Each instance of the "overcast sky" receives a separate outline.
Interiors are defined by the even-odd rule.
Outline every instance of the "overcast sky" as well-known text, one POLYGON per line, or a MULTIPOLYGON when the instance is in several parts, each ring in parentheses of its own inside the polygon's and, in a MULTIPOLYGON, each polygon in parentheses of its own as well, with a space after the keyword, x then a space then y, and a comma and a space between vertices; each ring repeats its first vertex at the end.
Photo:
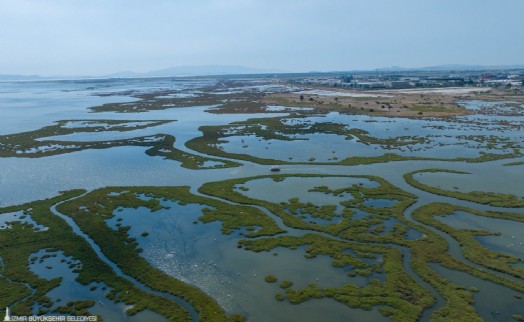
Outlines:
POLYGON ((447 64, 478 64, 485 65, 524 64, 524 29, 522 25, 524 1, 518 0, 168 0, 0 0, 0 74, 83 75, 98 75, 127 70, 142 72, 173 66, 188 65, 237 65, 294 72, 369 69, 394 66, 413 67, 447 64))

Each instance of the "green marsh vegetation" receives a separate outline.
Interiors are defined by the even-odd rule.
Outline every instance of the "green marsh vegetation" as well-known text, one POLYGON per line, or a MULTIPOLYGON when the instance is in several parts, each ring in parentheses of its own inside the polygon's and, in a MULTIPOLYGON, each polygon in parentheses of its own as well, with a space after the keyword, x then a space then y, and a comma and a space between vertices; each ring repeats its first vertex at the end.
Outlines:
MULTIPOLYGON (((130 227, 119 226, 117 230, 108 227, 107 222, 118 209, 144 207, 150 209, 152 217, 159 210, 170 211, 162 201, 205 205, 199 220, 203 222, 219 221, 222 225, 222 233, 227 234, 246 228, 239 246, 250 251, 271 251, 277 247, 304 250, 304 256, 312 260, 318 256, 329 256, 333 267, 348 270, 348 283, 335 287, 321 287, 312 280, 309 286, 297 288, 291 279, 280 282, 277 274, 266 275, 267 283, 275 283, 276 300, 297 304, 315 298, 330 298, 354 308, 371 309, 376 308, 394 321, 417 321, 425 310, 434 304, 434 297, 406 271, 402 252, 391 245, 407 248, 411 255, 410 265, 415 273, 432 286, 444 297, 447 303, 432 314, 433 321, 481 321, 472 305, 474 289, 466 289, 449 281, 430 268, 428 263, 436 263, 524 292, 524 285, 487 271, 480 270, 456 259, 448 253, 448 244, 444 239, 430 230, 402 217, 405 210, 417 197, 392 185, 384 179, 373 176, 288 175, 278 174, 208 183, 201 187, 201 192, 241 204, 235 205, 191 194, 188 187, 110 187, 97 190, 59 205, 57 210, 71 217, 101 248, 106 256, 118 265, 122 271, 154 289, 182 297, 196 308, 202 321, 242 320, 238 315, 227 316, 215 300, 196 288, 171 277, 154 268, 140 256, 141 251, 137 240, 128 235, 130 227), (247 197, 237 187, 251 180, 272 178, 277 184, 289 177, 319 178, 326 177, 360 178, 374 182, 373 186, 358 184, 336 189, 325 186, 317 186, 309 189, 308 193, 320 193, 343 197, 340 202, 344 210, 334 215, 335 205, 318 205, 302 202, 297 197, 279 204, 247 197), (282 236, 285 231, 263 212, 247 205, 260 205, 281 218, 286 226, 304 230, 303 236, 282 236), (313 218, 331 219, 341 216, 340 222, 321 225, 305 222, 298 214, 308 213, 313 218), (350 283, 352 275, 369 278, 367 285, 360 287, 350 283), (420 231, 423 236, 418 239, 410 240, 405 238, 406 231, 411 228, 420 231), (378 228, 391 218, 397 220, 390 231, 378 228), (367 217, 359 219, 352 218, 357 211, 365 212, 367 217), (373 203, 377 200, 388 201, 380 207, 373 203), (384 279, 376 279, 377 274, 384 275, 384 279)), ((28 270, 27 263, 31 254, 41 249, 59 250, 81 262, 83 266, 74 268, 79 272, 78 282, 87 285, 92 282, 103 282, 111 289, 108 298, 134 305, 128 313, 132 314, 148 309, 161 314, 173 321, 186 320, 187 312, 170 301, 138 290, 133 285, 117 276, 107 267, 97 260, 86 263, 88 256, 97 257, 85 241, 72 233, 68 225, 50 214, 49 208, 58 202, 80 195, 83 191, 72 191, 54 199, 3 209, 2 212, 11 212, 25 209, 34 220, 51 229, 26 236, 32 246, 16 252, 1 248, 0 253, 6 268, 0 281, 9 290, 13 297, 6 297, 4 305, 10 305, 20 298, 31 297, 13 306, 13 312, 24 314, 29 312, 28 302, 37 299, 44 306, 52 307, 45 295, 51 289, 59 285, 59 280, 46 281, 38 278, 28 270), (48 235, 62 228, 62 235, 49 239, 48 235), (20 282, 29 283, 36 290, 34 294, 24 286, 20 282)), ((488 250, 477 243, 473 237, 487 234, 479 231, 461 231, 441 224, 432 217, 437 214, 450 214, 460 209, 455 206, 430 204, 414 211, 413 218, 425 224, 441 229, 460 242, 467 259, 480 264, 521 278, 522 269, 511 267, 518 259, 488 250)), ((57 312, 86 312, 92 303, 74 302, 56 308, 57 312)), ((21 234, 31 226, 14 223, 12 228, 0 232, 0 239, 15 240, 10 234, 21 234)), ((512 220, 519 218, 517 214, 481 212, 467 209, 474 214, 512 220)))
POLYGON ((33 131, 4 135, 0 136, 0 157, 41 157, 89 149, 97 149, 128 145, 145 146, 154 145, 154 141, 161 137, 151 136, 139 137, 131 139, 127 139, 110 141, 86 142, 75 142, 55 140, 47 140, 44 138, 79 133, 114 132, 121 132, 138 130, 161 125, 172 121, 128 121, 106 120, 63 120, 54 125, 49 126, 33 131), (78 123, 78 126, 67 126, 74 123, 78 123))
MULTIPOLYGON (((411 145, 425 142, 425 138, 407 136, 383 139, 377 138, 372 136, 365 130, 354 128, 349 130, 346 125, 339 123, 314 123, 307 120, 306 115, 294 113, 292 116, 257 119, 250 119, 246 121, 232 123, 228 125, 214 126, 204 126, 199 128, 203 135, 187 142, 186 146, 194 150, 208 154, 237 159, 247 160, 263 164, 272 164, 277 160, 259 158, 245 154, 241 154, 227 153, 219 148, 220 144, 226 142, 229 136, 246 136, 253 135, 264 140, 278 140, 285 141, 306 140, 302 138, 295 138, 294 135, 321 134, 334 134, 344 136, 348 140, 356 140, 365 144, 369 145, 373 144, 388 147, 394 147, 411 145), (302 119, 305 121, 292 124, 286 121, 295 119, 302 119)), ((279 163, 291 163, 287 162, 277 161, 279 163)), ((376 162, 380 162, 379 158, 376 162)), ((343 162, 351 162, 347 160, 343 162)))
POLYGON ((222 225, 222 233, 229 234, 245 226, 244 237, 271 236, 283 232, 272 220, 259 210, 251 207, 235 206, 211 199, 194 195, 189 192, 189 187, 112 187, 96 190, 82 197, 63 204, 58 207, 59 211, 71 217, 79 226, 85 232, 101 247, 105 255, 120 267, 122 271, 143 283, 156 290, 169 293, 183 298, 190 302, 198 312, 202 321, 224 321, 238 318, 238 316, 228 317, 216 301, 195 287, 182 282, 152 267, 144 258, 140 256, 141 250, 136 239, 129 236, 128 232, 130 227, 119 226, 116 231, 107 226, 106 221, 114 216, 113 212, 120 208, 130 208, 145 207, 150 209, 152 213, 165 208, 160 200, 169 200, 178 202, 182 204, 194 203, 206 205, 202 215, 199 219, 203 222, 221 221, 222 225), (145 200, 139 196, 144 196, 151 199, 145 200))
POLYGON ((90 149, 105 149, 123 146, 137 146, 150 147, 145 154, 152 156, 162 156, 167 159, 175 160, 181 162, 182 166, 191 169, 225 168, 239 166, 240 164, 236 162, 211 158, 182 151, 173 147, 175 137, 165 134, 160 134, 123 139, 104 141, 64 141, 53 139, 51 137, 80 133, 124 132, 149 128, 169 123, 174 121, 128 121, 106 120, 63 120, 54 125, 45 127, 38 130, 0 136, 0 157, 23 157, 36 158, 68 153, 90 149))
MULTIPOLYGON (((281 218, 286 225, 292 228, 324 232, 335 236, 353 232, 352 216, 355 212, 355 208, 370 212, 379 219, 386 219, 392 216, 404 220, 402 211, 416 200, 415 196, 393 186, 383 179, 375 176, 313 175, 303 175, 281 175, 261 176, 237 179, 226 180, 218 182, 206 183, 199 189, 202 193, 218 197, 241 204, 262 206, 281 218), (277 204, 263 200, 251 198, 235 190, 235 186, 244 184, 249 181, 258 179, 271 178, 277 182, 287 177, 318 178, 337 177, 360 178, 377 182, 380 186, 373 188, 367 188, 359 185, 355 185, 334 191, 330 191, 328 187, 319 187, 311 189, 311 192, 322 192, 336 195, 346 193, 354 199, 343 200, 340 204, 344 207, 339 214, 333 214, 333 205, 319 206, 301 202, 297 199, 292 199, 281 204, 277 204), (397 201, 392 208, 376 208, 366 205, 365 202, 374 199, 386 199, 397 201), (342 217, 340 221, 323 225, 316 224, 304 221, 302 217, 308 215, 314 218, 332 219, 334 217, 342 217)), ((368 227, 377 222, 361 221, 364 226, 368 227)))
POLYGON ((484 236, 496 236, 497 232, 481 230, 459 229, 445 224, 440 221, 435 219, 435 216, 443 217, 452 215, 459 211, 465 212, 474 216, 482 216, 492 218, 502 219, 520 222, 524 222, 524 218, 521 214, 515 213, 493 212, 478 211, 474 209, 461 206, 439 203, 434 203, 425 206, 417 210, 413 215, 415 219, 423 223, 434 227, 446 233, 458 241, 466 258, 471 261, 491 269, 512 275, 518 278, 524 279, 524 269, 512 266, 512 264, 521 262, 521 259, 514 256, 498 253, 483 246, 475 237, 484 236))
MULTIPOLYGON (((487 271, 480 270, 456 259, 449 254, 446 240, 425 227, 407 220, 403 215, 406 208, 416 200, 416 196, 395 187, 382 178, 370 176, 361 176, 379 183, 378 187, 370 188, 357 185, 340 189, 331 189, 326 186, 315 187, 309 191, 337 195, 346 194, 351 197, 341 203, 348 209, 340 214, 345 219, 338 224, 316 225, 300 220, 293 215, 296 209, 307 210, 312 216, 332 218, 328 213, 333 207, 323 208, 300 202, 296 199, 280 204, 250 198, 242 194, 240 189, 234 188, 251 180, 271 177, 275 182, 284 181, 287 175, 275 175, 229 180, 205 184, 199 191, 242 204, 254 204, 264 207, 281 218, 287 226, 307 231, 327 233, 338 239, 328 242, 329 238, 312 233, 299 237, 288 236, 240 241, 244 248, 255 251, 268 251, 279 246, 294 249, 299 246, 307 245, 305 258, 314 258, 319 254, 329 254, 333 259, 334 266, 357 265, 357 261, 340 258, 341 253, 333 243, 338 243, 352 249, 358 249, 361 245, 381 247, 380 251, 374 250, 368 253, 384 253, 384 248, 393 251, 397 251, 387 245, 396 245, 407 247, 411 254, 410 264, 414 272, 438 291, 446 301, 445 305, 432 314, 432 321, 481 321, 473 306, 472 290, 467 290, 460 286, 452 283, 429 267, 428 263, 439 263, 449 268, 466 272, 470 274, 511 288, 519 292, 524 291, 524 285, 487 271), (374 226, 379 225, 389 218, 394 218, 398 221, 388 233, 370 230, 374 226), (383 199, 396 201, 387 207, 375 207, 365 202, 373 199, 383 199), (409 240, 404 237, 409 228, 417 230, 423 235, 418 239, 409 240), (368 214, 368 218, 357 220, 351 220, 355 208, 368 214)), ((333 297, 340 296, 341 301, 353 307, 370 308, 379 302, 355 302, 351 296, 362 298, 359 288, 354 286, 345 286, 337 290, 320 289, 313 281, 310 286, 301 290, 286 289, 286 295, 278 293, 275 298, 280 301, 286 299, 293 303, 298 303, 310 298, 333 297)), ((394 306, 380 309, 382 313, 392 317, 396 321, 415 321, 422 310, 432 305, 432 296, 426 295, 420 308, 410 310, 412 316, 406 316, 397 312, 394 306)), ((386 281, 390 275, 399 280, 398 274, 406 273, 400 259, 394 266, 385 255, 382 267, 372 267, 386 273, 386 281)), ((490 258, 507 266, 517 259, 491 252, 490 258)), ((479 247, 472 247, 470 242, 467 251, 475 253, 478 260, 487 253, 479 247)), ((379 283, 374 282, 366 290, 372 292, 364 294, 383 294, 383 290, 379 290, 379 283)), ((412 290, 406 292, 406 296, 423 292, 424 288, 416 283, 412 290)), ((355 269, 354 274, 370 275, 369 267, 363 266, 355 269)), ((420 214, 435 206, 431 205, 417 209, 413 216, 418 219, 420 214)), ((498 214, 486 213, 485 215, 512 219, 516 214, 498 214)), ((298 177, 324 177, 321 175, 294 175, 298 177)), ((463 235, 471 239, 474 234, 470 232, 463 235)), ((493 262, 489 267, 495 267, 498 262, 493 262)))
POLYGON ((427 169, 425 170, 419 170, 408 173, 403 176, 406 182, 416 188, 435 194, 454 198, 492 206, 512 208, 524 207, 524 198, 519 198, 515 195, 481 191, 472 191, 468 192, 452 191, 445 190, 424 184, 416 180, 415 176, 416 174, 431 173, 444 173, 465 174, 469 174, 466 172, 442 169, 427 169))
MULTIPOLYGON (((359 176, 378 184, 374 187, 356 185, 335 189, 322 185, 322 179, 327 176, 296 175, 292 177, 316 177, 320 182, 307 193, 340 196, 338 204, 316 204, 296 197, 277 203, 247 197, 248 188, 237 185, 261 178, 273 178, 277 183, 291 176, 275 175, 214 182, 201 187, 202 192, 241 204, 234 205, 191 194, 187 187, 116 187, 100 189, 59 206, 59 210, 69 216, 98 243, 108 257, 130 275, 152 288, 185 298, 195 306, 202 321, 241 321, 240 315, 227 315, 216 301, 196 288, 163 274, 142 258, 138 239, 153 239, 154 230, 139 229, 138 236, 130 236, 131 227, 123 226, 124 220, 117 221, 116 230, 108 227, 107 220, 126 208, 148 208, 151 216, 166 211, 168 202, 204 205, 201 216, 192 223, 220 222, 221 232, 243 238, 237 246, 253 252, 269 251, 282 247, 302 252, 309 261, 329 257, 333 269, 347 272, 349 283, 328 287, 314 281, 304 287, 304 281, 287 280, 272 271, 265 278, 276 291, 276 300, 299 304, 313 298, 330 298, 354 308, 376 309, 394 321, 415 321, 436 301, 420 279, 431 285, 446 301, 430 317, 435 321, 481 321, 473 306, 475 287, 465 288, 449 281, 432 269, 434 263, 512 288, 520 299, 523 291, 521 261, 515 257, 497 253, 480 245, 476 238, 494 233, 485 231, 456 229, 436 220, 434 216, 450 216, 455 211, 467 211, 473 215, 521 221, 518 214, 484 212, 442 204, 426 205, 414 211, 413 216, 419 223, 404 218, 404 211, 417 200, 416 196, 401 190, 379 177, 359 176), (458 241, 466 261, 462 262, 450 254, 446 240, 427 226, 435 227, 458 241), (284 222, 280 226, 269 216, 251 205, 264 207, 284 222), (351 277, 364 278, 367 284, 360 286, 352 284, 351 277), (416 230, 421 236, 408 238, 410 230, 416 230), (301 230, 285 236, 287 227, 301 230)), ((302 139, 296 135, 329 134, 376 148, 418 151, 416 146, 433 144, 432 136, 414 136, 376 137, 362 128, 350 128, 343 124, 311 121, 308 116, 322 116, 329 112, 398 116, 420 117, 472 113, 453 103, 456 98, 420 97, 410 103, 399 98, 349 98, 305 97, 299 99, 297 93, 285 93, 281 96, 234 88, 244 83, 226 80, 191 93, 170 90, 134 95, 140 101, 108 104, 91 109, 96 112, 112 111, 133 113, 192 106, 209 107, 209 113, 240 113, 267 112, 268 102, 277 98, 280 105, 295 107, 315 107, 310 111, 291 112, 290 116, 249 120, 226 125, 201 127, 202 136, 191 140, 186 146, 206 154, 195 154, 174 148, 175 136, 160 134, 123 140, 86 142, 61 141, 54 136, 103 132, 122 132, 163 125, 170 121, 123 121, 99 120, 59 121, 54 125, 35 131, 0 136, 0 157, 42 157, 83 150, 127 146, 143 146, 147 155, 175 160, 188 169, 239 167, 239 162, 206 155, 256 162, 260 164, 309 164, 350 165, 412 160, 433 160, 479 162, 522 156, 518 148, 520 144, 503 137, 475 135, 444 136, 448 139, 467 141, 467 148, 480 150, 478 157, 443 159, 391 153, 373 156, 322 159, 319 155, 306 156, 302 162, 285 161, 223 151, 230 136, 255 136, 261 140, 292 141, 302 139)), ((72 232, 69 226, 50 212, 48 208, 66 199, 80 195, 84 191, 71 191, 55 198, 2 209, 0 212, 22 211, 49 230, 36 232, 31 225, 14 222, 9 229, 0 230, 0 255, 3 263, 0 278, 0 307, 10 305, 14 314, 30 313, 30 303, 37 302, 41 313, 64 313, 81 316, 96 304, 91 300, 73 299, 55 303, 46 295, 61 283, 60 279, 43 280, 29 270, 35 253, 43 249, 51 253, 62 252, 74 260, 69 268, 78 275, 77 281, 94 290, 100 282, 108 289, 108 298, 132 306, 128 313, 134 314, 147 309, 158 313, 173 321, 186 321, 189 313, 174 302, 137 289, 133 284, 119 277, 99 259, 87 243, 72 232)), ((509 195, 457 191, 456 198, 496 205, 512 204, 519 208, 522 201, 509 195)), ((445 195, 452 193, 418 185, 427 191, 445 195)), ((406 180, 415 186, 414 173, 407 174, 406 180)), ((523 317, 515 313, 513 319, 518 320, 523 317)), ((523 162, 514 162, 507 165, 519 165, 523 162)))
POLYGON ((220 168, 236 167, 241 165, 240 163, 228 160, 212 158, 196 154, 189 153, 178 149, 174 147, 175 138, 170 135, 166 135, 165 138, 146 151, 146 154, 150 156, 161 156, 167 159, 174 160, 181 162, 181 166, 186 168, 195 170, 199 169, 220 168), (207 164, 211 163, 211 165, 207 164))
MULTIPOLYGON (((505 150, 509 149, 513 152, 499 153, 492 153, 481 151, 477 157, 436 158, 432 157, 405 156, 392 152, 385 153, 380 156, 369 157, 365 156, 353 156, 338 160, 338 159, 328 162, 318 162, 314 157, 302 162, 296 162, 264 158, 242 153, 234 153, 223 150, 221 144, 228 142, 228 137, 237 136, 255 136, 261 140, 270 140, 293 141, 306 139, 294 137, 298 135, 317 134, 317 133, 338 135, 367 145, 377 145, 389 150, 401 147, 428 143, 428 138, 417 136, 402 136, 387 138, 378 138, 371 135, 367 131, 357 128, 348 128, 345 124, 331 122, 313 123, 307 119, 308 112, 293 113, 289 116, 281 117, 251 119, 226 125, 212 126, 203 126, 199 128, 203 135, 187 141, 186 146, 193 150, 210 155, 239 160, 243 160, 261 164, 314 164, 351 165, 381 163, 394 161, 423 160, 477 162, 483 162, 518 157, 522 155, 516 144, 508 141, 500 149, 505 150), (287 121, 296 119, 305 121, 293 123, 287 121)), ((499 142, 492 138, 493 143, 486 145, 486 149, 494 149, 499 142)), ((481 138, 471 136, 471 140, 482 143, 481 138)))
POLYGON ((145 93, 132 96, 141 99, 135 102, 111 103, 89 108, 94 112, 138 113, 159 110, 188 107, 201 106, 206 106, 213 107, 209 112, 216 113, 253 113, 262 112, 266 113, 265 107, 266 105, 263 101, 264 93, 248 91, 235 91, 228 93, 223 91, 229 91, 229 86, 237 86, 229 81, 223 81, 218 84, 202 87, 196 94, 179 96, 180 92, 175 90, 165 90, 152 93, 145 93))
MULTIPOLYGON (((524 292, 524 284, 497 274, 484 270, 476 268, 456 259, 448 253, 448 244, 443 238, 424 227, 418 227, 426 236, 418 241, 409 241, 409 246, 412 254, 411 265, 414 271, 437 290, 446 300, 446 305, 433 313, 432 319, 436 321, 482 321, 472 306, 474 290, 468 290, 461 286, 452 283, 429 267, 427 263, 438 263, 448 268, 465 272, 469 274, 510 288, 520 293, 524 292)), ((457 208, 450 205, 433 203, 414 210, 413 218, 429 224, 437 224, 426 218, 457 208)), ((468 242, 468 238, 475 234, 475 232, 461 232, 455 233, 449 230, 453 237, 457 236, 460 243, 466 240, 466 244, 461 245, 466 256, 472 259, 490 253, 478 246, 473 243, 468 242)), ((508 256, 500 254, 490 254, 491 258, 487 261, 499 261, 504 265, 509 261, 508 256)), ((487 266, 485 262, 480 264, 487 266)))
POLYGON ((0 230, 0 256, 3 262, 3 269, 1 273, 0 280, 2 287, 2 294, 0 301, 2 307, 10 306, 13 315, 24 315, 62 313, 81 315, 87 311, 94 303, 90 301, 73 301, 71 305, 60 306, 53 310, 54 303, 45 295, 51 290, 59 286, 62 279, 56 278, 48 281, 37 276, 29 268, 29 262, 33 254, 43 249, 50 251, 62 251, 65 255, 73 258, 82 264, 74 269, 78 274, 76 281, 84 285, 88 285, 94 282, 104 283, 108 287, 109 291, 107 298, 116 302, 122 302, 133 307, 127 311, 130 316, 147 309, 156 312, 171 321, 187 321, 189 317, 187 311, 175 302, 159 296, 145 292, 139 289, 131 282, 116 275, 112 269, 99 259, 96 254, 85 240, 74 233, 69 225, 60 218, 51 213, 50 207, 57 203, 80 195, 84 191, 74 190, 53 198, 17 206, 13 206, 0 209, 0 214, 23 211, 39 224, 49 228, 43 231, 35 231, 31 225, 13 222, 11 228, 0 230), (32 312, 33 303, 39 303, 40 312, 32 312))
POLYGON ((524 165, 524 161, 519 161, 517 162, 513 162, 505 164, 503 165, 506 166, 513 166, 524 165))
POLYGON ((371 278, 366 286, 361 287, 351 284, 351 280, 348 276, 348 283, 337 287, 319 287, 314 282, 303 288, 297 289, 293 287, 293 281, 284 281, 278 286, 284 293, 277 293, 276 299, 280 301, 287 300, 291 303, 296 304, 315 298, 330 298, 354 308, 359 308, 369 310, 379 305, 379 310, 383 315, 392 317, 392 321, 417 321, 422 311, 433 304, 433 299, 430 293, 415 282, 411 276, 403 270, 401 253, 396 249, 377 245, 356 243, 334 239, 316 234, 310 233, 299 237, 287 236, 240 241, 245 248, 256 252, 269 251, 277 247, 284 247, 292 249, 305 246, 305 258, 314 258, 320 255, 330 256, 333 267, 350 270, 349 276, 357 275, 368 276, 374 273, 385 275, 384 281, 375 278, 371 278), (378 261, 369 262, 365 259, 376 259, 378 255, 382 258, 378 261))

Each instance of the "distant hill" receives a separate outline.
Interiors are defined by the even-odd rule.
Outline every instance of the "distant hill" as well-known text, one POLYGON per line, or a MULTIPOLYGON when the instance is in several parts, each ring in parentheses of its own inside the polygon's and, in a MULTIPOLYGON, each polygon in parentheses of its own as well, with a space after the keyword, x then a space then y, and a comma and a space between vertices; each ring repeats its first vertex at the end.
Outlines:
POLYGON ((106 75, 74 76, 51 76, 29 75, 22 75, 0 74, 0 81, 12 81, 35 80, 62 79, 78 79, 101 78, 135 78, 156 77, 197 76, 220 75, 238 75, 255 74, 278 73, 282 73, 282 71, 265 69, 252 68, 243 66, 229 65, 187 65, 185 66, 178 66, 142 73, 130 71, 126 71, 118 72, 106 75))
POLYGON ((142 73, 128 71, 115 73, 106 75, 108 77, 159 77, 182 76, 196 76, 219 75, 230 75, 253 74, 278 73, 282 71, 264 69, 252 68, 243 66, 227 65, 187 65, 185 66, 178 66, 142 73))
MULTIPOLYGON (((130 71, 125 71, 104 75, 100 75, 82 76, 78 75, 72 76, 52 76, 0 74, 0 81, 48 80, 55 79, 79 79, 102 78, 136 78, 159 77, 205 76, 228 75, 267 74, 280 74, 286 72, 279 70, 263 69, 234 65, 185 65, 156 70, 142 73, 130 71)), ((449 65, 442 65, 423 67, 402 67, 396 66, 371 70, 365 70, 318 72, 290 73, 288 74, 302 74, 319 73, 323 74, 336 73, 359 72, 366 72, 373 71, 378 72, 427 71, 467 71, 465 70, 477 71, 524 69, 524 65, 505 65, 491 66, 473 65, 451 64, 449 65)))
POLYGON ((42 79, 42 77, 38 75, 17 75, 3 74, 5 75, 0 74, 0 80, 3 81, 14 81, 31 80, 35 80, 42 79))

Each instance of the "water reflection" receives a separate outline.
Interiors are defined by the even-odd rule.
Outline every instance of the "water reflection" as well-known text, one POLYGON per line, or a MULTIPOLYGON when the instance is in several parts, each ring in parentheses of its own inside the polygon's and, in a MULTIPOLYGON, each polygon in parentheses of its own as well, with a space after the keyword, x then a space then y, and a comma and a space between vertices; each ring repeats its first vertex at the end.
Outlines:
MULTIPOLYGON (((323 287, 351 284, 365 286, 371 278, 384 279, 381 275, 350 277, 348 268, 333 268, 329 257, 304 258, 304 249, 276 248, 270 252, 256 253, 237 248, 242 230, 228 236, 220 234, 220 223, 203 224, 198 222, 203 206, 162 201, 169 209, 152 213, 146 209, 118 209, 108 224, 115 229, 118 224, 131 227, 130 234, 138 240, 146 258, 151 264, 173 276, 197 286, 215 298, 229 312, 242 312, 252 321, 342 321, 387 321, 375 307, 372 311, 354 310, 331 299, 313 300, 297 305, 276 301, 274 295, 282 290, 264 281, 265 275, 274 274, 281 280, 292 279, 296 287, 305 287, 311 282, 323 287)), ((337 113, 284 120, 289 126, 331 122, 341 124, 347 128, 364 130, 372 138, 406 141, 423 137, 420 143, 391 145, 362 141, 354 137, 321 133, 291 135, 294 141, 264 140, 253 135, 230 136, 221 146, 225 151, 288 161, 333 162, 352 156, 376 156, 392 151, 402 155, 446 158, 479 156, 480 152, 499 153, 512 152, 512 146, 521 147, 524 140, 521 116, 507 114, 523 106, 504 103, 468 102, 465 106, 479 110, 484 106, 504 115, 483 114, 444 119, 414 119, 345 115, 337 113)), ((136 101, 134 96, 170 90, 169 97, 180 98, 198 95, 200 90, 216 83, 214 79, 184 80, 165 79, 133 80, 128 79, 39 82, 3 82, 0 91, 0 135, 38 129, 68 118, 66 127, 95 126, 100 119, 130 120, 129 127, 143 120, 171 120, 175 122, 145 129, 120 132, 79 133, 49 138, 67 141, 102 141, 165 133, 176 137, 175 147, 187 151, 183 143, 202 134, 198 128, 203 125, 223 125, 256 117, 284 116, 299 109, 271 107, 267 111, 280 111, 282 114, 210 114, 208 105, 135 113, 92 113, 86 108, 107 103, 136 101)), ((120 147, 104 150, 90 150, 38 159, 0 158, 1 179, 0 202, 2 206, 37 200, 56 195, 58 191, 76 188, 93 189, 106 186, 167 185, 190 185, 194 190, 205 182, 268 174, 269 167, 246 162, 241 168, 197 171, 181 168, 179 162, 145 155, 143 147, 120 147)), ((522 167, 503 167, 500 161, 479 164, 412 161, 349 167, 317 165, 283 165, 283 173, 360 174, 381 176, 402 188, 418 194, 422 203, 444 198, 415 190, 404 183, 401 174, 422 168, 443 167, 472 172, 466 177, 450 174, 425 174, 419 179, 426 183, 460 191, 486 190, 504 193, 522 194, 522 167)), ((132 318, 125 317, 123 305, 104 300, 108 288, 101 284, 80 285, 76 282, 75 261, 60 252, 49 253, 43 250, 33 255, 38 259, 30 263, 30 269, 44 279, 63 277, 61 286, 47 295, 61 305, 72 299, 93 299, 96 303, 91 312, 102 315, 106 321, 161 321, 160 317, 151 312, 144 312, 132 318)), ((320 185, 335 189, 361 183, 365 187, 379 186, 375 181, 353 178, 290 178, 278 182, 268 179, 252 180, 235 188, 248 197, 280 203, 295 197, 319 205, 334 205, 352 197, 347 194, 333 195, 309 190, 320 185)), ((434 265, 434 269, 446 277, 479 288, 480 292, 475 294, 476 308, 485 320, 510 319, 512 314, 522 314, 519 303, 509 289, 434 265)), ((524 227, 519 223, 457 213, 440 219, 455 227, 467 227, 501 232, 502 236, 487 236, 477 238, 484 246, 523 258, 521 231, 524 227)), ((43 229, 22 213, 0 215, 2 229, 9 229, 9 222, 17 221, 31 225, 35 230, 43 229)), ((274 87, 253 82, 254 86, 216 90, 216 94, 255 90, 262 92, 285 90, 286 86, 274 87)), ((379 208, 394 206, 395 200, 376 199, 366 201, 366 205, 379 208)), ((421 238, 421 232, 409 228, 404 236, 412 241, 421 238)), ((397 222, 392 218, 383 221, 384 232, 389 232, 397 222)), ((307 216, 306 220, 322 225, 333 222, 307 216)), ((369 214, 357 210, 351 220, 365 219, 369 214)))
POLYGON ((151 311, 143 311, 133 316, 128 316, 125 312, 129 307, 122 303, 115 303, 105 297, 112 290, 103 283, 94 282, 87 285, 83 285, 77 282, 78 273, 76 270, 81 268, 82 264, 78 261, 69 256, 65 256, 62 251, 51 251, 45 249, 31 255, 30 259, 29 269, 39 277, 48 280, 61 278, 61 282, 59 286, 53 289, 46 294, 54 304, 48 308, 43 304, 35 303, 33 306, 33 314, 38 315, 50 315, 55 316, 61 314, 51 313, 41 314, 42 310, 52 312, 61 306, 66 306, 70 301, 87 300, 93 301, 94 305, 88 309, 91 315, 100 315, 105 321, 126 322, 165 321, 167 320, 161 316, 151 311))
POLYGON ((138 240, 140 247, 144 250, 142 254, 152 265, 177 278, 197 286, 212 296, 229 312, 244 312, 253 321, 270 321, 309 320, 307 315, 308 307, 326 308, 337 307, 335 311, 326 310, 323 314, 326 319, 335 321, 340 315, 349 317, 369 315, 370 321, 387 321, 375 310, 366 313, 329 301, 322 301, 290 306, 286 304, 286 310, 267 310, 268 307, 282 306, 274 297, 279 290, 277 286, 265 282, 264 277, 270 274, 277 276, 281 280, 292 280, 297 288, 304 287, 311 283, 324 287, 337 287, 349 283, 364 287, 372 277, 384 280, 380 274, 374 274, 368 277, 357 276, 349 277, 347 268, 334 268, 331 264, 332 259, 327 256, 318 256, 313 259, 306 259, 303 246, 293 250, 279 247, 269 252, 257 253, 237 248, 237 243, 242 237, 238 231, 230 235, 221 235, 219 223, 201 224, 198 220, 204 206, 193 204, 181 205, 175 202, 160 200, 162 206, 169 208, 153 212, 143 207, 135 209, 127 208, 119 208, 113 212, 115 216, 108 221, 108 225, 114 229, 120 226, 131 226, 129 234, 138 240))
POLYGON ((436 219, 452 227, 460 229, 467 229, 491 232, 501 234, 497 236, 479 236, 475 238, 484 246, 494 251, 522 258, 524 258, 524 237, 521 232, 524 231, 524 223, 507 220, 485 217, 461 211, 459 211, 445 217, 435 216, 436 219))
POLYGON ((474 300, 473 306, 478 314, 487 321, 509 321, 513 320, 512 316, 516 314, 524 315, 524 307, 521 299, 522 294, 506 287, 475 277, 463 272, 449 269, 437 264, 429 264, 431 268, 457 285, 461 285, 467 289, 473 290, 472 293, 474 300))

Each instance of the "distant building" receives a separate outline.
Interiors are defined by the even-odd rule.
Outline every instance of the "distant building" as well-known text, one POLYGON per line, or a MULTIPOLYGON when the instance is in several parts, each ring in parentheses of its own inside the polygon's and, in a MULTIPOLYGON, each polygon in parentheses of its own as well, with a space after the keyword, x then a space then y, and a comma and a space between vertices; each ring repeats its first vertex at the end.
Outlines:
POLYGON ((394 88, 407 88, 412 87, 410 82, 408 81, 393 81, 389 82, 389 87, 394 88))
POLYGON ((387 85, 383 82, 357 82, 359 83, 355 83, 355 88, 363 88, 367 89, 380 88, 385 88, 386 86, 387 85))

